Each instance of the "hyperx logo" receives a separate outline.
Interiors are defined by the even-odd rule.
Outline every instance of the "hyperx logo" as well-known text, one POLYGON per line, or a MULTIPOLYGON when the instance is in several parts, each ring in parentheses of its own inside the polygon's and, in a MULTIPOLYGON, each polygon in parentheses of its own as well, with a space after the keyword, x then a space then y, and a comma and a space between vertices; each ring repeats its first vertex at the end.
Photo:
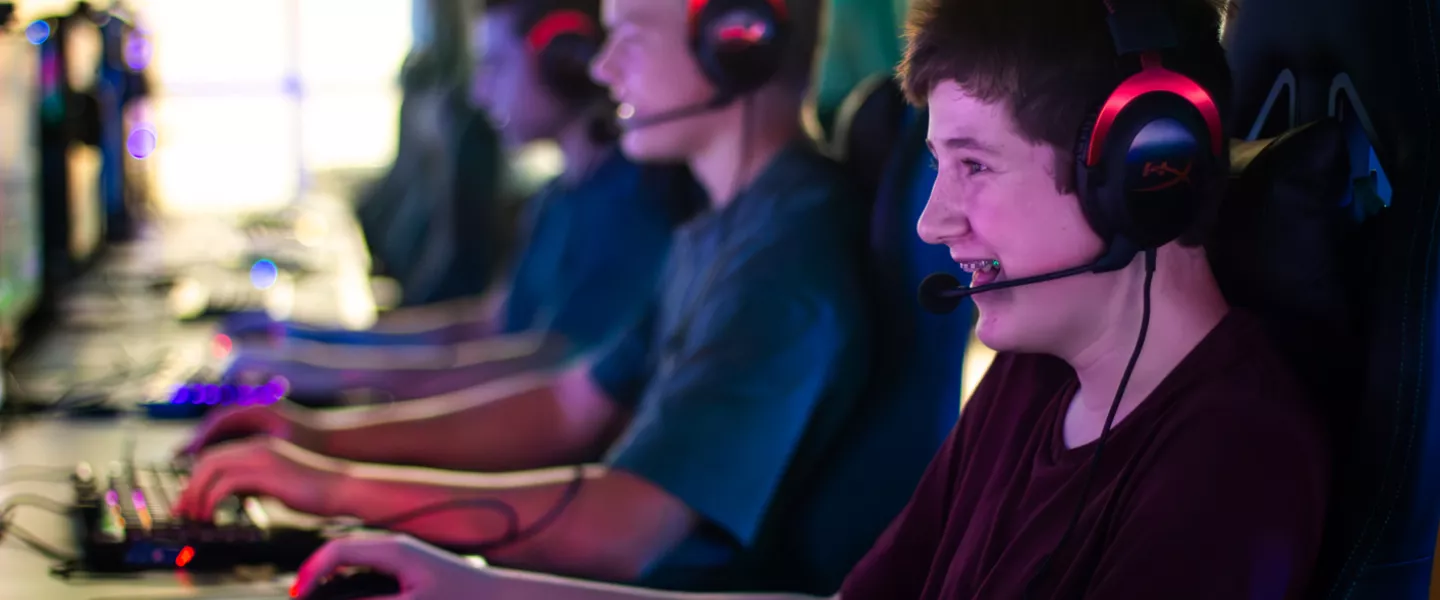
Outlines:
POLYGON ((1163 178, 1164 180, 1154 185, 1136 190, 1144 192, 1166 189, 1182 183, 1190 183, 1190 173, 1193 167, 1193 161, 1178 169, 1169 165, 1167 161, 1147 161, 1144 165, 1142 171, 1142 179, 1163 178))

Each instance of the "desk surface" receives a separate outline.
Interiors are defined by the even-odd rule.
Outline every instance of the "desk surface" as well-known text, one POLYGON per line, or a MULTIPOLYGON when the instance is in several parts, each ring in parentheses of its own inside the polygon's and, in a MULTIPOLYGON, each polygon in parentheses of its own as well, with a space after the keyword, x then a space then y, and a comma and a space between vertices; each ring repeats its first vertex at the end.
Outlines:
MULTIPOLYGON (((53 562, 13 539, 0 543, 0 600, 131 600, 181 598, 234 599, 249 598, 287 598, 288 576, 246 583, 237 577, 205 579, 178 572, 154 572, 135 579, 62 579, 48 573, 53 562)), ((21 466, 49 466, 69 468, 84 460, 100 471, 123 454, 127 439, 135 440, 135 458, 140 461, 165 459, 187 436, 194 424, 186 422, 150 422, 136 418, 88 422, 46 418, 7 423, 0 433, 0 470, 21 466)), ((21 508, 14 513, 15 523, 50 544, 69 551, 74 547, 68 521, 40 510, 21 508)), ((31 482, 0 483, 0 498, 23 492, 33 493, 69 503, 72 493, 69 483, 31 482)))

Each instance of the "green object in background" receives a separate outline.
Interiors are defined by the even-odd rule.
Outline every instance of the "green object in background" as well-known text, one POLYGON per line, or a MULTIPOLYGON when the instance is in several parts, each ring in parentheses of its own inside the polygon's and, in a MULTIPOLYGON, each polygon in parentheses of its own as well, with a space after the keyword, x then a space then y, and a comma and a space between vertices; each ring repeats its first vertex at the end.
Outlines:
POLYGON ((849 92, 866 77, 877 72, 892 71, 899 62, 903 47, 902 28, 911 0, 830 0, 827 19, 828 34, 819 57, 820 62, 815 93, 819 118, 827 134, 832 131, 834 115, 849 92))

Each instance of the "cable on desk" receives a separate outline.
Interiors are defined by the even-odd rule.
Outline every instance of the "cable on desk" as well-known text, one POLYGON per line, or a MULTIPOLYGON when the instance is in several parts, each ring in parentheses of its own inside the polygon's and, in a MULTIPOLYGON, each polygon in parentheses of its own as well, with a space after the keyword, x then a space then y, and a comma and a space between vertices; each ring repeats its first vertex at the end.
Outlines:
POLYGON ((89 379, 69 378, 61 383, 63 390, 56 399, 48 402, 25 390, 25 386, 11 373, 8 384, 16 391, 16 401, 5 409, 29 413, 38 412, 73 412, 106 407, 111 400, 108 388, 123 386, 152 377, 164 367, 171 353, 164 349, 148 361, 142 362, 128 356, 122 361, 116 361, 110 372, 89 379))
POLYGON ((61 563, 59 568, 68 570, 78 563, 78 557, 50 545, 37 536, 13 523, 12 513, 19 507, 34 507, 63 516, 68 516, 69 506, 55 500, 32 494, 20 494, 7 498, 4 504, 0 506, 0 542, 3 542, 7 535, 13 537, 43 556, 61 563))
POLYGON ((0 470, 0 486, 23 482, 47 482, 60 483, 67 482, 74 472, 73 468, 30 465, 21 465, 0 470))
POLYGON ((6 497, 4 503, 0 505, 0 526, 8 522, 11 513, 21 507, 28 507, 41 509, 60 516, 68 516, 72 506, 50 498, 36 494, 21 493, 6 497))

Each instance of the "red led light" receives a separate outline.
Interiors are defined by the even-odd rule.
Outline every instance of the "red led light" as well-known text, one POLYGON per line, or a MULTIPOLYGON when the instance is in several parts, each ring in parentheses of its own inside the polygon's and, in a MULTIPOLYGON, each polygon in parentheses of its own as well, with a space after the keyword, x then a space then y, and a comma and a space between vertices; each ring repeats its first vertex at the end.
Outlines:
POLYGON ((229 336, 224 334, 217 334, 213 341, 213 352, 217 358, 225 358, 233 350, 233 342, 229 336))
POLYGON ((194 549, 190 546, 184 546, 177 556, 175 562, 176 566, 183 568, 193 560, 195 553, 194 549))

